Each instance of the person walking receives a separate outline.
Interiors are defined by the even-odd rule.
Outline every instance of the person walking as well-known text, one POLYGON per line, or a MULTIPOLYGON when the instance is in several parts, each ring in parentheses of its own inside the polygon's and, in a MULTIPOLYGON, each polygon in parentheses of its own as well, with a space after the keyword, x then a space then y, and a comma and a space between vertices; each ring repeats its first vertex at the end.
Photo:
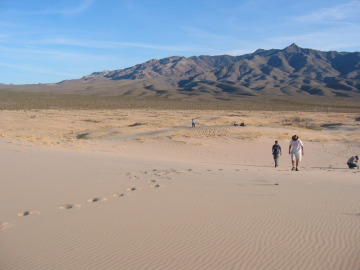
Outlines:
POLYGON ((275 165, 275 167, 278 167, 278 162, 279 158, 282 153, 281 151, 281 147, 278 143, 277 139, 272 147, 272 154, 274 159, 275 165))
POLYGON ((192 127, 195 128, 195 119, 192 119, 192 127))
POLYGON ((301 161, 303 155, 304 157, 304 147, 303 143, 299 138, 297 135, 293 135, 292 138, 292 139, 289 144, 289 154, 291 155, 292 169, 290 170, 294 170, 299 171, 298 166, 299 168, 299 164, 301 161))
POLYGON ((347 164, 350 169, 356 168, 359 169, 359 157, 357 156, 353 156, 348 160, 347 164))

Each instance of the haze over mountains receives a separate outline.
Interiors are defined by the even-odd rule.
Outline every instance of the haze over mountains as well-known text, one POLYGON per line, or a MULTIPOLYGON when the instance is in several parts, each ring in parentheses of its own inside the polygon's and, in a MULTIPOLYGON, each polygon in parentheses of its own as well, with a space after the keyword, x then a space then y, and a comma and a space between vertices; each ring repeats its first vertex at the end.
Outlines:
MULTIPOLYGON (((253 53, 240 56, 223 55, 219 56, 200 56, 186 57, 174 56, 158 60, 154 59, 149 61, 129 68, 110 71, 95 72, 80 79, 63 81, 57 84, 49 84, 21 86, 12 86, 18 90, 45 91, 64 93, 107 95, 147 96, 152 95, 168 98, 187 97, 202 99, 230 99, 236 96, 257 96, 261 95, 282 96, 312 96, 310 95, 333 97, 360 97, 360 52, 338 52, 334 51, 326 52, 310 49, 305 49, 293 44, 283 49, 258 50, 253 53)), ((0 89, 5 89, 2 85, 0 89)))

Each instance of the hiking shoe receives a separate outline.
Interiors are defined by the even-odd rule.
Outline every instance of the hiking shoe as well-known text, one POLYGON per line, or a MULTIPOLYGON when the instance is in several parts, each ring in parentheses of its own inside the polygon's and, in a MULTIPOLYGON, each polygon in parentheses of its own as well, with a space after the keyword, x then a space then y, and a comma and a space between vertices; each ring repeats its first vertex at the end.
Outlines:
POLYGON ((293 168, 290 170, 294 171, 295 169, 295 167, 291 167, 293 168))
POLYGON ((297 171, 299 171, 297 167, 296 170, 297 171))

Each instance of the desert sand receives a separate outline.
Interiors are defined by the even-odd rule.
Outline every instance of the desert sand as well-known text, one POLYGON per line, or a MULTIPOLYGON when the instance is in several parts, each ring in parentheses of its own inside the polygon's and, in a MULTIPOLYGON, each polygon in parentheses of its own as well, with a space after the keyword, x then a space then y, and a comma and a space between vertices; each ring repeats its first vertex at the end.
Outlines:
POLYGON ((43 110, 0 111, 0 146, 1 152, 0 175, 0 269, 275 269, 360 269, 360 171, 347 169, 346 162, 351 155, 360 154, 359 115, 354 113, 320 112, 281 112, 222 110, 177 110, 130 109, 126 110, 43 110), (298 172, 292 171, 288 149, 289 140, 296 133, 304 143, 305 153, 298 172), (276 138, 283 149, 279 167, 275 169, 270 149, 276 138), (245 122, 246 127, 233 126, 234 121, 238 123, 245 122), (191 118, 196 119, 196 128, 191 128, 191 118))

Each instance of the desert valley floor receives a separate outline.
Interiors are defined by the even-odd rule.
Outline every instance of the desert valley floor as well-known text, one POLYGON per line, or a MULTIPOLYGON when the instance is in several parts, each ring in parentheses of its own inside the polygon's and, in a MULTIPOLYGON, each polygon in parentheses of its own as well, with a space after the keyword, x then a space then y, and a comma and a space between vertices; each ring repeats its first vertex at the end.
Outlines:
POLYGON ((360 178, 360 171, 347 169, 346 163, 348 158, 359 153, 359 114, 350 112, 324 112, 225 110, 162 110, 148 109, 91 110, 2 110, 0 116, 0 145, 2 156, 0 167, 0 206, 0 269, 328 269, 358 269, 360 262, 360 178), (291 171, 288 143, 295 133, 304 142, 305 152, 299 172, 291 171), (279 140, 282 150, 279 168, 274 167, 271 150, 274 140, 279 140), (233 122, 246 123, 245 127, 233 126, 233 122), (193 117, 197 127, 190 128, 193 117))

